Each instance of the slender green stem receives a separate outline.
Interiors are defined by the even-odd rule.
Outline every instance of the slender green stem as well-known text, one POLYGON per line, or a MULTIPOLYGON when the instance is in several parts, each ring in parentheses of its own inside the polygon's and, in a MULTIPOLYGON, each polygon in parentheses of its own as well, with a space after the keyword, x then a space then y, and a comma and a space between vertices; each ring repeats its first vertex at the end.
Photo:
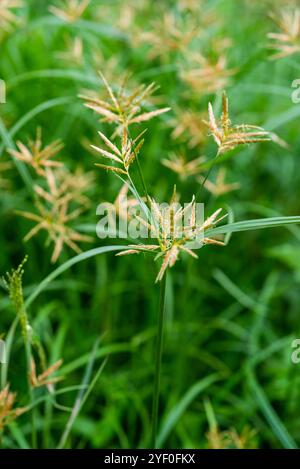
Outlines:
POLYGON ((218 156, 218 152, 213 159, 212 162, 212 163, 207 172, 202 182, 199 190, 197 194, 196 198, 197 200, 198 194, 199 196, 203 188, 215 165, 218 156))
POLYGON ((151 448, 156 448, 157 431, 158 423, 159 400, 160 390, 160 385, 161 363, 162 359, 163 339, 164 315, 165 308, 166 286, 166 273, 160 283, 160 293, 158 315, 157 332, 155 354, 155 366, 154 387, 153 391, 152 412, 152 420, 151 443, 151 448))

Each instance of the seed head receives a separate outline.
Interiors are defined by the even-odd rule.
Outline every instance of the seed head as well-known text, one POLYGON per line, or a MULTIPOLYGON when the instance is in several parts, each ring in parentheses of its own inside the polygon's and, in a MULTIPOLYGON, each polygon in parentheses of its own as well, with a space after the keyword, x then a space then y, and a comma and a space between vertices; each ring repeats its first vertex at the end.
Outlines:
POLYGON ((150 46, 149 53, 149 58, 154 59, 161 56, 165 57, 167 55, 173 52, 184 52, 194 38, 200 34, 201 30, 199 22, 190 17, 186 18, 179 18, 172 14, 168 13, 163 13, 162 15, 158 15, 156 20, 152 22, 148 31, 144 31, 136 34, 135 38, 138 43, 145 43, 150 46))
MULTIPOLYGON (((76 243, 82 241, 88 242, 93 241, 91 237, 79 233, 68 225, 75 219, 85 210, 84 206, 78 206, 74 209, 70 209, 71 202, 74 202, 79 195, 77 194, 75 198, 68 190, 64 191, 62 187, 57 185, 56 173, 50 170, 46 170, 46 177, 48 190, 36 185, 34 189, 37 197, 35 202, 36 212, 19 211, 18 214, 28 219, 36 222, 36 226, 28 232, 24 239, 25 241, 29 241, 33 236, 37 235, 39 231, 43 230, 47 232, 47 242, 55 244, 51 259, 53 263, 57 261, 65 244, 78 253, 82 252, 76 243)), ((66 183, 65 188, 69 185, 66 183)))
POLYGON ((58 59, 63 61, 77 66, 81 66, 83 62, 83 43, 82 39, 78 36, 73 39, 69 37, 66 38, 66 46, 64 51, 60 51, 56 53, 56 55, 58 59))
POLYGON ((157 252, 156 259, 162 258, 162 265, 156 278, 156 282, 161 281, 167 269, 172 267, 178 259, 180 252, 184 252, 195 258, 198 257, 194 250, 202 245, 213 244, 223 246, 223 242, 209 237, 205 237, 205 232, 214 226, 223 219, 226 215, 219 217, 222 208, 216 211, 202 223, 198 224, 196 218, 196 204, 194 196, 190 203, 183 207, 178 203, 178 199, 175 186, 170 203, 160 205, 153 199, 149 198, 149 202, 151 206, 151 219, 145 221, 142 217, 136 216, 136 218, 151 232, 151 236, 157 238, 157 244, 153 245, 133 245, 131 249, 118 255, 135 254, 142 252, 157 252), (201 234, 201 244, 199 244, 199 237, 201 234))
POLYGON ((144 102, 157 88, 153 82, 148 86, 143 85, 139 86, 131 92, 128 93, 125 87, 127 82, 128 75, 124 80, 118 92, 114 92, 108 83, 104 75, 100 72, 101 77, 105 87, 108 99, 104 100, 84 95, 79 95, 85 102, 85 106, 93 110, 98 114, 102 116, 102 122, 115 123, 119 125, 116 133, 122 133, 124 126, 126 129, 130 125, 147 121, 170 110, 170 108, 163 108, 154 110, 147 112, 142 112, 142 107, 144 102))
POLYGON ((35 140, 29 140, 28 144, 27 146, 20 141, 15 142, 19 150, 8 149, 9 154, 15 158, 34 168, 37 174, 45 177, 45 170, 48 168, 52 168, 62 166, 62 163, 51 159, 64 147, 60 140, 57 140, 48 145, 43 146, 42 139, 42 131, 39 127, 36 132, 36 136, 35 140))
POLYGON ((215 62, 208 58, 198 54, 197 56, 193 55, 194 61, 197 63, 192 68, 188 69, 185 68, 181 70, 181 78, 191 87, 194 92, 203 94, 208 93, 213 93, 225 88, 228 84, 230 76, 234 75, 235 71, 227 69, 227 62, 225 56, 220 55, 215 62))
POLYGON ((5 427, 22 414, 28 410, 27 408, 23 407, 14 407, 15 402, 16 398, 16 393, 9 392, 9 384, 0 391, 0 431, 2 432, 5 427))
POLYGON ((114 225, 114 223, 116 216, 125 221, 132 218, 131 211, 135 208, 139 206, 139 201, 133 197, 128 196, 128 192, 129 188, 127 183, 124 183, 119 192, 116 198, 113 203, 107 202, 102 203, 102 206, 107 209, 108 214, 108 218, 111 225, 114 225))
POLYGON ((201 175, 197 178, 200 184, 203 184, 206 189, 212 194, 216 197, 218 197, 232 191, 236 190, 240 188, 240 184, 238 183, 226 183, 226 169, 224 168, 220 168, 222 169, 219 169, 216 177, 215 182, 213 182, 207 179, 202 176, 201 175))
POLYGON ((130 140, 127 129, 124 127, 123 129, 120 148, 119 148, 100 131, 98 133, 100 137, 106 146, 108 150, 92 145, 90 146, 103 157, 110 160, 114 164, 116 163, 120 166, 110 166, 96 163, 95 165, 104 169, 118 173, 127 175, 129 167, 135 160, 144 143, 144 139, 141 138, 145 131, 146 130, 142 131, 134 140, 130 140))
POLYGON ((270 15, 277 27, 279 32, 273 33, 274 32, 268 33, 268 37, 272 42, 269 46, 270 49, 277 50, 277 52, 270 57, 273 59, 278 59, 292 55, 300 52, 300 9, 296 7, 292 8, 283 9, 277 14, 273 13, 270 15))
POLYGON ((221 117, 218 122, 215 117, 211 103, 208 106, 209 121, 207 124, 215 141, 218 146, 218 155, 231 150, 238 146, 252 143, 268 141, 270 140, 269 133, 262 128, 257 126, 243 124, 241 125, 232 125, 229 116, 229 110, 228 99, 224 91, 222 99, 222 112, 221 117))
POLYGON ((203 165, 206 160, 206 156, 200 156, 187 162, 186 156, 179 154, 172 153, 167 160, 167 158, 162 159, 162 164, 167 167, 171 170, 178 174, 179 177, 183 180, 190 176, 196 175, 203 171, 203 165))
POLYGON ((205 116, 201 113, 193 111, 177 109, 175 112, 177 116, 173 119, 170 119, 169 123, 173 128, 172 135, 171 133, 172 138, 182 140, 186 142, 189 148, 193 148, 203 144, 207 138, 207 128, 203 121, 205 116))
POLYGON ((62 380, 64 378, 61 376, 56 376, 54 377, 50 375, 52 375, 59 369, 62 364, 62 360, 61 359, 59 360, 49 367, 39 375, 36 374, 36 365, 34 360, 32 357, 30 365, 30 383, 33 388, 52 385, 62 380))

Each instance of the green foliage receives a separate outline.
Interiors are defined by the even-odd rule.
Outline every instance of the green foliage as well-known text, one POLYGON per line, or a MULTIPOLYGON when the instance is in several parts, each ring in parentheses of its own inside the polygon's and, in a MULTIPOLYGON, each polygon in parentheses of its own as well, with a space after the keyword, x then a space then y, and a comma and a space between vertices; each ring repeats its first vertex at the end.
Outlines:
MULTIPOLYGON (((10 390, 17 393, 18 405, 29 409, 7 426, 1 441, 4 448, 56 447, 77 448, 139 448, 148 445, 153 377, 153 344, 158 295, 154 282, 160 265, 150 255, 115 257, 115 253, 125 248, 127 240, 100 240, 95 236, 96 208, 101 201, 114 201, 122 183, 115 175, 95 168, 95 183, 87 193, 92 204, 76 220, 75 229, 93 236, 92 245, 80 244, 83 252, 75 255, 68 247, 64 249, 56 265, 51 264, 52 246, 46 243, 42 233, 24 244, 23 238, 32 227, 31 221, 18 217, 16 210, 32 211, 36 178, 33 170, 8 154, 7 148, 15 149, 15 141, 27 142, 41 125, 46 144, 62 138, 65 146, 58 159, 74 174, 78 165, 87 173, 98 160, 90 154, 88 142, 98 145, 97 130, 112 138, 113 128, 84 106, 79 96, 88 88, 101 95, 103 86, 98 74, 100 68, 115 91, 129 71, 128 86, 156 83, 160 88, 146 104, 145 112, 170 106, 172 110, 146 123, 148 128, 139 159, 150 196, 166 201, 175 183, 182 200, 189 201, 194 193, 205 204, 207 216, 221 206, 230 213, 228 224, 211 228, 208 235, 226 235, 226 247, 205 246, 197 252, 199 260, 184 255, 168 273, 158 441, 161 447, 184 448, 207 448, 210 425, 207 416, 207 402, 211 403, 218 428, 223 432, 232 429, 240 436, 246 427, 255 430, 255 445, 264 448, 298 447, 300 443, 298 419, 300 392, 298 367, 291 362, 292 340, 299 337, 299 229, 294 223, 300 222, 299 124, 300 106, 291 102, 291 83, 299 75, 298 54, 270 62, 267 33, 275 29, 269 16, 271 1, 202 0, 201 20, 208 19, 191 41, 188 54, 174 48, 167 52, 140 40, 140 32, 148 31, 152 22, 166 12, 187 23, 199 14, 181 8, 185 1, 150 2, 92 1, 79 20, 67 23, 50 13, 47 7, 61 2, 29 0, 16 13, 23 20, 1 39, 0 76, 7 84, 7 103, 0 105, 0 160, 14 163, 3 175, 10 183, 10 188, 1 188, 0 274, 10 270, 29 254, 22 286, 22 266, 11 273, 7 282, 14 310, 6 290, 0 289, 0 334, 7 342, 8 363, 1 366, 1 388, 10 383, 10 390), (172 119, 187 110, 202 113, 207 121, 207 106, 210 101, 217 116, 221 108, 223 86, 228 93, 232 123, 252 123, 276 134, 289 145, 280 146, 274 141, 241 146, 215 159, 216 146, 205 130, 203 143, 191 147, 189 134, 173 139, 172 119), (207 158, 203 168, 215 182, 219 167, 226 168, 229 183, 239 182, 241 189, 213 197, 194 176, 179 178, 160 162, 171 153, 183 154, 189 162, 204 154, 207 158), (182 74, 190 65, 190 54, 199 52, 213 60, 225 54, 228 69, 233 71, 222 86, 214 90, 193 87, 182 74), (39 372, 62 358, 64 362, 59 372, 64 381, 28 392, 29 361, 24 362, 24 342, 17 325, 24 313, 29 315, 32 335, 28 355, 37 351, 39 372), (68 40, 82 39, 84 51, 80 62, 60 59, 68 40), (134 15, 128 26, 120 21, 132 4, 134 15), (217 44, 226 38, 233 43, 224 53, 217 44), (151 57, 153 49, 164 52, 151 57)), ((144 189, 137 165, 132 165, 132 177, 143 195, 144 189)), ((135 123, 133 139, 143 130, 141 124, 135 123)))

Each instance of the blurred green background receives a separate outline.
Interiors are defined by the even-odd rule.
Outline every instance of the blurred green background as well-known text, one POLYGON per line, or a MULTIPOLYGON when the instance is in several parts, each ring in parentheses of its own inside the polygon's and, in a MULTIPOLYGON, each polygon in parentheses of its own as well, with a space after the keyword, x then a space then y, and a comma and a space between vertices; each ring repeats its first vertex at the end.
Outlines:
MULTIPOLYGON (((118 178, 92 166, 96 159, 89 151, 86 142, 99 142, 97 129, 111 136, 112 128, 84 106, 78 95, 87 89, 101 93, 104 88, 97 72, 101 70, 113 87, 120 85, 120 78, 129 72, 129 85, 156 82, 160 88, 146 106, 172 107, 171 111, 145 124, 148 129, 140 160, 150 193, 161 201, 170 199, 174 183, 183 200, 187 201, 201 188, 197 177, 180 178, 160 162, 174 152, 185 155, 188 161, 204 154, 210 161, 216 153, 216 145, 205 130, 203 140, 192 146, 189 127, 178 139, 172 134, 185 112, 190 110, 205 119, 209 100, 217 112, 221 107, 221 92, 226 88, 233 123, 255 124, 277 134, 287 145, 271 142, 237 148, 213 168, 209 177, 213 182, 221 164, 229 182, 239 182, 240 189, 214 198, 204 187, 200 193, 208 214, 222 206, 240 220, 278 215, 296 215, 300 213, 299 190, 299 128, 300 106, 291 101, 292 83, 300 74, 299 53, 276 61, 270 59, 268 32, 277 30, 269 14, 287 2, 221 0, 217 1, 90 1, 80 17, 67 22, 49 11, 50 4, 61 6, 64 2, 28 0, 21 7, 13 10, 18 16, 10 31, 1 35, 0 76, 7 85, 7 103, 0 106, 1 161, 12 161, 6 150, 17 140, 24 142, 34 137, 38 125, 42 128, 44 143, 62 138, 65 146, 58 157, 71 170, 95 171, 95 182, 88 193, 92 205, 73 226, 92 227, 97 224, 96 207, 101 201, 114 201, 121 186, 118 178), (202 68, 201 79, 191 84, 188 71, 202 68), (196 32, 191 39, 185 40, 190 31, 196 32)), ((208 246, 199 251, 199 260, 183 257, 168 274, 167 303, 160 411, 159 442, 162 447, 180 448, 235 447, 281 448, 299 446, 299 367, 291 362, 292 340, 300 336, 299 309, 300 253, 298 228, 267 230, 234 234, 227 247, 208 246)), ((98 380, 73 425, 65 447, 80 448, 144 448, 148 441, 153 377, 153 349, 159 288, 153 284, 160 264, 146 256, 117 258, 111 253, 80 262, 49 284, 28 309, 31 324, 43 342, 49 364, 61 358, 64 362, 61 372, 66 378, 56 387, 63 389, 81 383, 96 340, 100 337, 92 377, 105 358, 109 357, 98 380)), ((23 238, 33 224, 16 214, 16 210, 32 210, 32 182, 26 183, 26 174, 37 183, 37 176, 22 164, 14 164, 0 176, 8 181, 1 189, 0 267, 3 274, 20 263, 26 253, 29 257, 24 273, 24 296, 28 296, 50 272, 76 254, 66 247, 55 266, 50 263, 52 246, 45 246, 45 236, 42 232, 25 244, 23 238)), ((45 389, 36 389, 35 399, 47 397, 36 406, 36 423, 39 447, 56 447, 66 426, 77 392, 66 392, 52 399, 45 389)), ((26 376, 22 338, 19 330, 14 339, 7 378, 20 406, 27 403, 26 376)), ((30 447, 30 418, 26 412, 4 431, 2 447, 30 447)), ((5 290, 0 290, 0 332, 5 339, 15 315, 5 290)), ((112 243, 112 240, 99 240, 92 228, 93 244, 79 244, 83 250, 112 243)))

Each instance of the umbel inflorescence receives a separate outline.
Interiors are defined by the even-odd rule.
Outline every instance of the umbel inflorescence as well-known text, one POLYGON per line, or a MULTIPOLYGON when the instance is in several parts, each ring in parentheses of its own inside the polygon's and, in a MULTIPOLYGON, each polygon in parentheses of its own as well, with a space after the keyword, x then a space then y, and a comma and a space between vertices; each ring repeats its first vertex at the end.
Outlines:
MULTIPOLYGON (((116 126, 115 130, 109 139, 101 130, 98 133, 103 143, 101 147, 91 145, 94 151, 100 154, 102 158, 110 161, 110 165, 96 163, 97 166, 112 172, 122 178, 126 193, 129 189, 134 196, 132 206, 141 208, 141 214, 126 215, 127 210, 122 210, 122 217, 132 217, 151 233, 151 239, 155 239, 156 243, 145 243, 130 245, 128 250, 118 255, 137 254, 144 252, 155 254, 155 259, 161 259, 161 266, 155 281, 161 281, 168 267, 172 267, 178 259, 180 253, 184 252, 197 259, 196 249, 206 244, 224 245, 224 240, 211 236, 206 236, 206 232, 212 228, 223 219, 226 215, 220 217, 221 207, 206 219, 199 220, 196 216, 196 209, 197 205, 195 197, 185 206, 180 206, 175 189, 171 198, 170 203, 163 207, 152 197, 148 195, 140 166, 140 174, 145 192, 144 196, 140 195, 131 175, 131 166, 138 158, 143 146, 145 129, 139 132, 136 137, 131 137, 131 127, 135 124, 145 122, 170 110, 166 108, 145 112, 141 110, 147 97, 155 88, 153 84, 147 87, 141 86, 132 93, 127 92, 124 85, 115 93, 101 73, 102 79, 108 96, 108 100, 83 96, 86 106, 93 110, 102 117, 102 121, 116 126)), ((222 102, 222 113, 220 119, 216 119, 210 102, 208 107, 209 120, 206 124, 218 147, 217 155, 232 150, 237 146, 269 140, 268 133, 260 127, 249 125, 232 125, 229 117, 228 98, 224 92, 222 102)), ((163 164, 184 177, 195 175, 201 171, 201 165, 207 161, 203 155, 191 161, 185 161, 180 157, 175 155, 169 159, 163 159, 163 164)), ((220 185, 219 193, 238 188, 237 184, 225 184, 222 173, 216 184, 220 185)), ((113 210, 115 215, 115 204, 106 203, 111 215, 113 210)), ((119 198, 115 199, 120 202, 119 198)))

